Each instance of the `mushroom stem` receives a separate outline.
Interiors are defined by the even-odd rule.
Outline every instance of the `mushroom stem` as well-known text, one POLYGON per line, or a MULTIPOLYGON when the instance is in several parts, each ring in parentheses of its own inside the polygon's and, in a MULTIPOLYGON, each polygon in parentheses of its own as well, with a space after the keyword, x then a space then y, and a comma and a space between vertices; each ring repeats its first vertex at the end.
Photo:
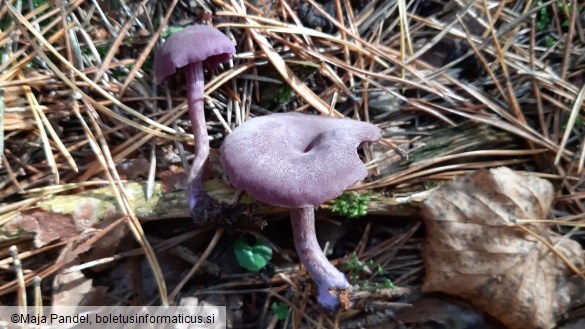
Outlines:
POLYGON ((334 310, 340 305, 339 294, 344 291, 348 291, 350 285, 344 275, 331 264, 322 251, 316 238, 314 214, 314 208, 310 207, 306 208, 291 208, 291 220, 295 246, 300 259, 316 284, 318 288, 318 295, 317 299, 320 305, 328 309, 334 310))
POLYGON ((188 205, 191 212, 195 214, 197 210, 204 210, 211 200, 204 188, 203 183, 203 169, 207 160, 210 150, 204 110, 204 79, 202 61, 197 61, 186 66, 184 70, 187 82, 189 116, 192 124, 192 131, 194 135, 194 152, 195 156, 188 177, 187 193, 188 205))

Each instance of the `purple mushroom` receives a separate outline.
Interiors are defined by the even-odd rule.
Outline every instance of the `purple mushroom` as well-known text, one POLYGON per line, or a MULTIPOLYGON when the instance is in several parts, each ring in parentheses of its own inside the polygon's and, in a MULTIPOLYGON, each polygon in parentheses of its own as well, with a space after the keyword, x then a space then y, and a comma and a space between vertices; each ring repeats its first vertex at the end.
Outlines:
POLYGON ((211 203, 211 199, 204 190, 203 181, 203 170, 209 154, 209 143, 204 111, 204 83, 203 66, 213 69, 220 63, 228 61, 235 52, 235 47, 228 37, 215 28, 205 25, 196 25, 187 28, 170 36, 156 55, 154 65, 155 78, 159 84, 169 76, 175 73, 177 68, 183 68, 187 84, 189 115, 195 140, 195 157, 188 176, 187 193, 188 206, 195 218, 204 213, 211 203))
POLYGON ((381 138, 379 129, 372 124, 354 120, 302 114, 298 113, 280 113, 254 118, 237 127, 224 141, 220 149, 220 162, 231 183, 238 189, 245 190, 256 199, 265 203, 290 209, 295 246, 300 259, 318 287, 318 303, 328 309, 336 309, 340 304, 340 294, 349 292, 350 285, 344 275, 329 262, 319 246, 316 236, 314 222, 314 208, 325 202, 338 196, 347 188, 366 177, 368 173, 357 152, 362 143, 377 141, 381 138))

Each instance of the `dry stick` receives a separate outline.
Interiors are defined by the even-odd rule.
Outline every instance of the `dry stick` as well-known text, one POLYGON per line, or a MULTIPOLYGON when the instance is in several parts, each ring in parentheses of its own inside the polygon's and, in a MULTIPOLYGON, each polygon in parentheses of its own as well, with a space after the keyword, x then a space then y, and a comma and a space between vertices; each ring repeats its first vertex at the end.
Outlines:
MULTIPOLYGON (((281 4, 283 8, 291 17, 294 23, 299 27, 304 27, 301 21, 290 6, 284 0, 281 4)), ((306 34, 302 34, 302 36, 307 44, 307 45, 313 49, 315 48, 315 46, 313 40, 306 34)), ((345 39, 342 40, 346 41, 345 39)))
MULTIPOLYGON (((293 51, 300 57, 310 60, 306 53, 307 48, 314 52, 317 52, 312 39, 306 34, 302 34, 303 37, 308 46, 304 45, 299 46, 274 35, 270 34, 273 40, 279 41, 290 46, 293 51)), ((353 94, 343 81, 332 68, 324 63, 322 63, 319 68, 321 73, 326 77, 339 89, 343 90, 348 97, 352 98, 353 94)), ((302 27, 303 26, 300 20, 292 10, 289 5, 284 2, 282 2, 284 8, 290 15, 297 26, 302 27)), ((351 66, 349 59, 349 51, 348 42, 345 37, 342 37, 346 56, 346 65, 351 66)), ((349 74, 350 86, 353 86, 353 76, 350 70, 349 74)), ((328 106, 334 109, 335 96, 332 103, 328 106)), ((291 34, 291 37, 296 37, 296 34, 291 34)), ((336 0, 337 5, 339 6, 339 0, 336 0)), ((341 10, 337 12, 341 13, 341 10)), ((344 35, 343 30, 342 33, 344 35)))
MULTIPOLYGON (((109 233, 119 225, 125 222, 127 218, 123 217, 118 219, 111 224, 77 246, 73 250, 71 253, 66 254, 66 257, 60 257, 57 262, 49 266, 43 266, 35 272, 25 275, 25 284, 30 284, 34 278, 35 275, 45 278, 55 273, 65 265, 74 260, 76 256, 90 249, 93 244, 94 244, 105 235, 109 233)), ((17 288, 17 283, 11 281, 0 286, 0 296, 13 291, 17 288)), ((78 238, 73 238, 68 241, 70 243, 78 238)))
MULTIPOLYGON (((118 34, 118 35, 111 46, 108 52, 96 74, 93 81, 97 83, 101 78, 107 69, 109 65, 113 59, 128 32, 133 25, 134 20, 138 15, 140 11, 139 10, 135 10, 130 18, 126 22, 118 34)), ((149 0, 144 0, 141 4, 143 6, 149 0)))
MULTIPOLYGON (((63 34, 63 38, 65 41, 65 49, 67 58, 70 63, 74 63, 78 64, 80 62, 75 62, 73 53, 71 45, 72 43, 71 37, 72 37, 69 33, 72 31, 67 23, 66 11, 65 10, 64 0, 55 0, 56 4, 58 7, 60 13, 61 29, 66 32, 63 34)), ((81 68, 78 65, 77 68, 81 68)), ((70 75, 71 78, 71 74, 70 75)))
MULTIPOLYGON (((36 97, 34 95, 29 85, 23 85, 24 92, 31 108, 38 128, 41 134, 41 137, 45 146, 45 152, 47 157, 47 161, 56 179, 56 184, 59 184, 59 175, 57 166, 51 149, 47 132, 49 134, 59 150, 63 155, 73 171, 78 172, 78 167, 70 153, 60 139, 47 117, 41 109, 36 97)), ((18 76, 20 79, 24 79, 23 73, 19 71, 18 76)))
MULTIPOLYGON (((42 183, 49 182, 49 178, 43 173, 35 174, 23 180, 19 181, 20 187, 26 189, 32 185, 37 185, 42 183)), ((3 189, 5 190, 0 190, 0 200, 16 193, 18 193, 18 188, 14 186, 15 187, 10 187, 3 189)))
MULTIPOLYGON (((41 119, 40 113, 43 112, 39 109, 39 105, 38 103, 32 94, 32 92, 29 86, 23 86, 24 91, 27 99, 31 108, 36 125, 39 132, 48 166, 51 172, 55 178, 56 183, 59 184, 59 174, 55 160, 53 155, 52 150, 45 128, 41 119)), ((20 71, 19 75, 22 79, 22 74, 20 71)))
POLYGON ((497 90, 505 101, 508 101, 507 95, 503 89, 498 78, 496 77, 494 72, 490 68, 488 62, 485 58, 480 52, 476 45, 472 40, 472 36, 467 26, 464 22, 459 15, 456 15, 457 20, 462 27, 466 35, 469 45, 471 46, 474 53, 478 58, 486 71, 496 86, 497 90))
MULTIPOLYGON (((72 266, 63 270, 62 273, 66 274, 79 271, 120 260, 126 258, 145 254, 143 248, 136 248, 134 249, 119 253, 111 256, 93 260, 82 264, 72 266)), ((154 250, 160 252, 176 246, 188 240, 191 240, 203 232, 203 228, 198 230, 190 231, 160 242, 154 246, 154 250)))
POLYGON ((177 139, 184 140, 185 136, 177 137, 178 133, 173 129, 163 126, 158 123, 126 105, 96 84, 84 74, 78 70, 70 63, 37 31, 34 28, 23 16, 16 12, 12 6, 6 0, 2 0, 9 10, 16 24, 24 26, 34 37, 34 38, 29 35, 22 30, 34 48, 37 55, 43 59, 55 74, 66 84, 82 96, 91 101, 93 105, 107 115, 142 131, 148 132, 157 136, 173 140, 177 139), (35 41, 41 42, 57 59, 78 76, 98 93, 131 115, 167 133, 163 134, 149 127, 143 126, 109 109, 93 99, 84 92, 63 73, 49 58, 35 41))
MULTIPOLYGON (((108 168, 105 173, 115 195, 115 198, 119 206, 123 217, 127 223, 138 242, 144 250, 148 261, 154 274, 157 283, 162 305, 168 305, 166 288, 163 274, 155 254, 151 247, 133 210, 129 203, 111 157, 107 143, 104 140, 99 126, 92 113, 88 116, 100 138, 101 148, 89 127, 81 116, 77 102, 73 102, 73 108, 74 112, 79 119, 81 123, 88 140, 98 159, 104 168, 108 168)), ((86 106, 91 109, 90 105, 86 103, 86 106)))
MULTIPOLYGON (((19 259, 22 260, 44 252, 46 252, 53 249, 59 248, 67 244, 67 242, 61 242, 57 243, 44 246, 38 249, 34 249, 27 251, 19 253, 19 259)), ((14 260, 12 257, 7 257, 7 258, 0 260, 0 267, 4 267, 7 265, 13 264, 14 260)))
POLYGON ((16 276, 18 286, 17 295, 17 303, 19 307, 23 307, 26 313, 27 299, 25 282, 24 278, 21 261, 18 255, 18 250, 16 246, 12 245, 8 251, 13 260, 13 265, 16 276))
POLYGON ((585 273, 578 268, 562 253, 557 250, 551 243, 541 236, 529 228, 523 225, 517 225, 517 227, 524 231, 524 232, 528 233, 534 237, 547 247, 558 257, 559 257, 572 272, 580 277, 585 280, 585 273))
MULTIPOLYGON (((129 154, 133 152, 153 138, 154 137, 145 132, 140 132, 133 136, 121 145, 117 146, 112 150, 114 162, 118 162, 129 154)), ((226 82, 230 80, 234 77, 254 66, 254 63, 248 63, 228 71, 224 72, 216 77, 209 83, 205 87, 205 93, 210 94, 226 82)), ((186 102, 177 107, 177 110, 170 111, 159 118, 160 124, 166 126, 175 122, 187 112, 186 102)), ((79 180, 87 180, 102 171, 104 169, 97 163, 92 163, 79 180)), ((160 128, 153 128, 158 132, 160 128)))
POLYGON ((437 173, 442 173, 461 168, 464 169, 483 169, 492 167, 507 166, 511 166, 511 165, 529 162, 529 160, 525 159, 512 159, 508 160, 488 161, 469 162, 461 164, 447 165, 445 166, 428 169, 404 176, 393 181, 392 184, 397 184, 401 182, 407 182, 411 181, 415 178, 427 176, 437 173))
MULTIPOLYGON (((148 261, 155 278, 158 288, 162 305, 168 305, 166 284, 164 280, 164 276, 161 269, 155 254, 147 238, 126 194, 110 152, 109 147, 104 137, 99 124, 94 116, 90 114, 88 117, 98 135, 99 141, 101 148, 95 148, 96 153, 101 154, 97 157, 108 170, 104 170, 110 182, 118 204, 119 205, 123 216, 127 217, 127 223, 135 238, 144 250, 148 261)), ((93 139, 97 143, 91 131, 86 131, 86 134, 93 139)), ((87 108, 91 109, 91 105, 83 100, 87 108)), ((73 106, 77 106, 76 101, 73 106)))
POLYGON ((434 158, 418 162, 413 164, 409 167, 396 174, 390 175, 379 180, 359 185, 360 188, 367 189, 382 186, 378 184, 391 184, 398 180, 402 180, 403 177, 414 173, 425 168, 435 165, 439 163, 461 158, 463 159, 476 156, 510 156, 529 155, 546 152, 546 149, 537 149, 535 150, 524 150, 520 151, 512 150, 483 150, 466 152, 434 158))
POLYGON ((42 172, 42 171, 27 163, 26 163, 21 159, 13 154, 10 150, 11 149, 6 149, 5 148, 4 153, 7 157, 10 157, 10 160, 18 165, 19 165, 25 169, 35 174, 38 174, 42 172))
MULTIPOLYGON (((576 19, 578 10, 577 9, 577 0, 571 0, 572 7, 571 14, 568 31, 566 35, 565 47, 563 57, 563 61, 561 67, 561 79, 566 80, 567 73, 570 62, 570 55, 572 47, 572 39, 575 31, 576 19)), ((568 10, 567 4, 563 2, 563 7, 568 10)))
POLYGON ((156 172, 157 157, 156 156, 156 143, 153 141, 151 141, 150 149, 150 157, 149 161, 150 163, 147 181, 146 198, 147 201, 151 199, 153 195, 154 187, 156 172))
MULTIPOLYGON (((305 48, 301 48, 297 45, 291 43, 281 37, 273 36, 273 38, 293 49, 298 49, 299 56, 301 51, 306 53, 321 61, 328 63, 354 73, 356 75, 365 80, 367 80, 372 84, 379 88, 388 92, 400 99, 408 102, 407 98, 376 82, 370 79, 370 77, 388 81, 394 83, 408 85, 432 93, 436 92, 431 88, 406 79, 391 76, 381 73, 376 73, 352 66, 347 65, 345 62, 337 58, 323 54, 322 53, 305 48)), ((277 29, 276 30, 286 33, 294 33, 294 30, 284 29, 277 29)), ((450 124, 454 125, 454 123, 447 119, 446 121, 450 124)), ((240 25, 242 27, 248 27, 250 26, 240 25)))
MULTIPOLYGON (((444 77, 454 83, 462 89, 484 104, 496 113, 506 118, 512 123, 496 121, 492 118, 485 116, 467 114, 463 112, 445 108, 446 111, 458 114, 463 117, 469 118, 475 121, 486 123, 530 140, 551 150, 557 150, 558 146, 553 142, 540 134, 528 125, 522 125, 515 117, 475 89, 457 80, 445 75, 444 77)), ((571 154, 569 151, 567 154, 571 154)))
MULTIPOLYGON (((389 68, 389 66, 384 60, 403 67, 403 63, 389 55, 397 53, 392 49, 373 45, 364 40, 341 25, 333 18, 321 9, 316 7, 317 10, 339 28, 344 30, 350 36, 355 39, 358 44, 345 42, 328 34, 305 28, 301 28, 263 17, 252 17, 248 15, 236 12, 225 12, 219 13, 225 15, 239 17, 257 22, 261 22, 274 25, 273 26, 255 25, 251 23, 243 24, 230 23, 224 25, 233 26, 238 26, 243 28, 269 30, 273 32, 278 32, 298 34, 306 34, 332 41, 337 44, 343 45, 347 45, 355 50, 369 56, 374 60, 385 68, 389 68), (363 48, 359 44, 364 46, 363 48)), ((428 87, 431 93, 443 98, 447 95, 452 98, 459 100, 463 100, 463 98, 457 96, 446 87, 429 80, 411 66, 407 66, 407 70, 427 85, 432 87, 428 87)), ((406 80, 398 78, 386 77, 387 79, 391 79, 404 81, 406 80)), ((410 83, 418 87, 420 86, 411 81, 406 81, 406 83, 410 83)), ((419 88, 427 89, 424 86, 419 88)))
POLYGON ((3 167, 6 171, 8 177, 16 189, 19 193, 23 193, 24 192, 24 188, 22 186, 19 182, 17 177, 11 167, 10 164, 5 156, 1 156, 2 163, 3 167))
MULTIPOLYGON (((256 29, 249 29, 250 33, 255 41, 264 52, 274 67, 289 84, 294 91, 296 92, 320 112, 324 114, 332 114, 338 117, 342 117, 343 115, 330 107, 299 79, 286 63, 282 57, 276 52, 265 36, 261 35, 256 29)), ((235 0, 232 0, 232 4, 240 14, 245 15, 244 9, 240 7, 235 0)), ((249 24, 253 25, 256 22, 250 17, 244 17, 249 24)))
MULTIPOLYGON (((269 293, 273 297, 274 297, 282 302, 287 304, 294 313, 299 318, 297 323, 300 323, 300 318, 302 317, 308 322, 312 323, 315 328, 323 328, 323 326, 321 325, 312 318, 310 317, 309 316, 308 312, 304 312, 304 307, 299 309, 298 305, 294 304, 288 299, 278 294, 269 293)), ((325 318, 325 322, 326 320, 329 324, 333 324, 329 318, 325 318)), ((303 294, 305 296, 309 294, 303 294)), ((307 303, 302 303, 305 304, 307 303)), ((293 327, 296 328, 298 327, 293 327)))
POLYGON ((581 174, 584 168, 585 162, 585 136, 582 141, 580 146, 581 152, 579 158, 577 169, 577 173, 580 174, 581 174))
MULTIPOLYGON (((318 52, 314 52, 309 49, 302 49, 319 60, 325 61, 342 68, 346 70, 352 70, 356 75, 361 72, 364 76, 361 79, 368 79, 368 76, 374 77, 394 83, 403 84, 427 91, 440 97, 446 97, 433 88, 418 83, 409 79, 403 79, 385 74, 372 72, 346 65, 344 61, 334 57, 329 57, 318 52)), ((338 43, 341 45, 347 45, 342 40, 336 39, 327 34, 303 28, 284 26, 280 24, 277 26, 270 26, 232 23, 223 24, 221 25, 251 29, 260 29, 267 30, 271 32, 277 32, 295 34, 302 33, 338 43)), ((348 46, 358 53, 363 53, 379 63, 379 57, 383 55, 372 55, 365 49, 355 44, 347 43, 348 46)), ((407 101, 409 100, 397 93, 395 93, 391 90, 372 81, 369 81, 377 87, 385 90, 398 98, 407 101)), ((273 36, 290 47, 300 48, 299 47, 279 37, 273 36)), ((258 21, 269 21, 272 25, 277 23, 267 19, 266 18, 253 18, 258 21)), ((227 15, 246 18, 246 15, 227 13, 223 13, 227 15)), ((462 100, 464 99, 451 93, 449 97, 462 100)))
MULTIPOLYGON (((319 13, 325 17, 337 27, 342 30, 361 44, 370 56, 373 54, 373 58, 386 68, 390 66, 382 61, 380 60, 383 59, 408 70, 412 74, 419 79, 425 84, 434 89, 432 92, 445 99, 447 93, 451 95, 446 87, 428 79, 416 68, 405 64, 400 60, 398 60, 388 55, 395 54, 399 57, 395 50, 387 47, 375 46, 364 40, 358 35, 348 30, 321 8, 315 4, 314 0, 306 0, 316 8, 319 13)), ((343 43, 343 40, 336 39, 335 41, 339 43, 343 43)), ((355 47, 357 45, 353 44, 351 45, 355 47)))
POLYGON ((173 0, 169 7, 167 12, 160 24, 160 26, 157 31, 153 34, 145 48, 137 60, 134 66, 126 78, 125 82, 121 88, 119 93, 119 97, 123 97, 129 85, 134 79, 136 75, 150 54, 162 32, 167 25, 168 21, 169 21, 178 2, 178 0, 173 0))
POLYGON ((557 165, 559 162, 563 151, 566 146, 567 141, 572 131, 578 115, 582 106, 583 102, 585 98, 585 85, 581 89, 581 90, 576 99, 566 126, 564 134, 555 158, 554 164, 557 165))
MULTIPOLYGON (((409 30, 408 26, 408 22, 406 18, 406 7, 405 0, 398 0, 398 4, 400 32, 400 60, 405 63, 408 49, 410 56, 413 53, 409 30)), ((406 65, 403 65, 401 69, 401 76, 404 80, 406 77, 406 65)))
POLYGON ((520 123, 524 125, 526 124, 526 120, 522 111, 519 105, 514 92, 514 88, 511 82, 510 77, 502 48, 501 47, 495 31, 494 23, 491 17, 489 9, 487 5, 486 0, 482 0, 482 2, 489 25, 489 30, 492 37, 492 40, 496 49, 496 56, 500 64, 506 82, 506 86, 509 94, 508 101, 516 117, 520 123))
POLYGON ((364 230, 362 234, 362 236, 354 249, 354 254, 355 252, 360 258, 366 247, 369 240, 369 239, 372 223, 371 221, 368 221, 364 230))
MULTIPOLYGON (((340 0, 336 0, 335 2, 337 15, 337 19, 341 25, 345 26, 345 22, 344 15, 346 11, 343 10, 340 0)), ((349 49, 345 44, 343 53, 345 62, 349 66, 351 66, 351 59, 349 49)), ((354 78, 350 71, 348 74, 349 82, 350 87, 355 85, 354 78)), ((347 35, 344 30, 340 30, 340 36, 343 41, 347 42, 347 35)), ((351 97, 353 95, 347 95, 351 97)))
POLYGON ((204 262, 209 256, 212 251, 215 247, 224 232, 224 228, 218 228, 215 233, 212 239, 203 253, 199 259, 194 265, 191 269, 182 279, 179 283, 173 290, 168 297, 168 300, 174 301, 175 298, 184 286, 192 277, 204 262))
POLYGON ((35 314, 43 315, 43 313, 42 306, 43 308, 42 293, 41 286, 42 278, 39 276, 35 276, 33 279, 33 285, 34 303, 33 305, 35 309, 35 314))
MULTIPOLYGON (((359 106, 360 105, 362 106, 364 115, 363 120, 370 123, 368 100, 368 81, 363 79, 362 86, 363 90, 362 95, 362 99, 360 103, 356 111, 359 116, 359 106)), ((350 31, 355 34, 359 34, 354 14, 354 10, 351 4, 350 0, 344 0, 344 5, 346 9, 346 13, 348 16, 348 22, 350 31)), ((363 54, 359 53, 357 55, 357 60, 358 68, 365 71, 365 63, 363 54)), ((369 161, 373 158, 370 145, 366 150, 366 157, 369 161)), ((359 45, 359 40, 354 41, 359 45)), ((346 49, 346 52, 349 52, 349 49, 346 49)), ((349 75, 350 79, 353 76, 349 75)), ((353 86, 353 81, 350 85, 353 86)), ((371 73, 372 69, 369 70, 371 73)), ((349 59, 349 53, 348 56, 349 59)))
MULTIPOLYGON (((538 117, 542 135, 546 138, 550 138, 545 120, 541 94, 540 89, 539 81, 532 75, 531 82, 532 88, 536 103, 538 113, 538 117)), ((536 18, 536 14, 532 14, 531 17, 530 46, 529 44, 529 67, 531 71, 535 71, 535 50, 536 18)))
MULTIPOLYGON (((504 52, 507 52, 510 47, 517 40, 516 37, 519 32, 524 26, 523 24, 518 24, 513 28, 512 28, 510 32, 506 32, 510 35, 515 36, 507 39, 509 40, 505 42, 502 48, 504 52)), ((501 15, 506 8, 507 10, 507 1, 501 1, 498 6, 496 12, 494 16, 494 21, 498 21, 501 15)), ((520 14, 524 15, 527 13, 531 6, 531 0, 526 5, 523 12, 520 14)), ((505 18, 502 18, 502 21, 505 21, 505 18)), ((503 36, 503 34, 500 35, 503 36)))

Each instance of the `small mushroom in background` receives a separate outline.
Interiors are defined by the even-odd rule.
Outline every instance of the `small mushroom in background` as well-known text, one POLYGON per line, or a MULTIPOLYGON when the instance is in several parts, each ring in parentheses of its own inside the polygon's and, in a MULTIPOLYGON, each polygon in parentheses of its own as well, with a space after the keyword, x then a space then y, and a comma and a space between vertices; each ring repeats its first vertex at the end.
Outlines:
POLYGON ((257 200, 271 205, 290 208, 295 247, 300 259, 318 287, 318 301, 321 306, 331 310, 336 309, 342 300, 342 306, 347 307, 350 302, 342 297, 349 293, 350 285, 344 275, 331 264, 321 250, 316 237, 314 221, 314 208, 342 194, 345 189, 364 179, 368 173, 357 152, 362 143, 378 141, 381 137, 379 129, 372 124, 350 119, 344 119, 296 113, 281 113, 254 118, 237 127, 224 141, 220 149, 220 162, 231 183, 237 188, 246 191, 257 200))
POLYGON ((188 176, 187 193, 188 205, 192 215, 198 219, 211 205, 211 199, 204 189, 202 176, 204 167, 208 157, 210 149, 204 111, 204 83, 203 66, 213 69, 218 65, 229 60, 235 52, 235 47, 228 37, 215 28, 205 25, 194 25, 171 35, 156 55, 154 65, 154 71, 157 82, 160 83, 169 76, 175 73, 177 68, 182 68, 186 78, 187 86, 189 114, 195 141, 195 157, 188 176))

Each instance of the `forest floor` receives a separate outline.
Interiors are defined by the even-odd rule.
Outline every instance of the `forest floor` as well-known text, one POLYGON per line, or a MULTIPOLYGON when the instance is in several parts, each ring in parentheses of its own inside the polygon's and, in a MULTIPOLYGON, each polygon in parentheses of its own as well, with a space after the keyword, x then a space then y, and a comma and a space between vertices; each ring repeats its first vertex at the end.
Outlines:
POLYGON ((1 0, 0 11, 0 305, 202 305, 227 307, 227 328, 585 328, 585 258, 583 254, 585 211, 585 6, 574 0, 528 1, 350 0, 308 1, 235 0, 161 1, 1 0), (317 236, 330 261, 347 276, 352 286, 347 306, 332 313, 317 306, 315 286, 298 258, 293 242, 288 210, 263 204, 237 192, 223 173, 218 150, 225 138, 244 121, 273 113, 290 111, 350 118, 374 123, 382 132, 382 141, 366 145, 359 153, 370 175, 339 197, 316 208, 317 236), (157 85, 153 70, 155 54, 170 36, 193 24, 213 25, 233 41, 237 52, 229 62, 205 71, 205 112, 211 150, 204 176, 206 191, 223 207, 217 220, 203 223, 192 221, 185 199, 186 173, 194 156, 185 80, 179 73, 157 85))

